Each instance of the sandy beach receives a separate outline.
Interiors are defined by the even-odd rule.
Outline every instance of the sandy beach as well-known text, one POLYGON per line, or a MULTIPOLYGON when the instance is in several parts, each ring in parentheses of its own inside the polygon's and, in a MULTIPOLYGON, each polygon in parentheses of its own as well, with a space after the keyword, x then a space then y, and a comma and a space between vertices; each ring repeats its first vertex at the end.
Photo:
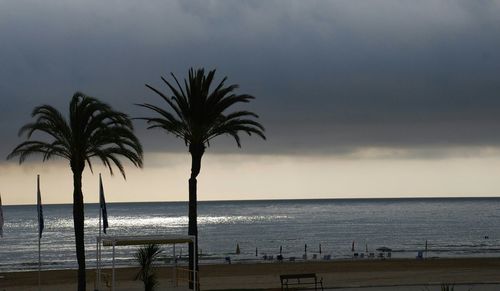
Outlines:
MULTIPOLYGON (((432 259, 420 261, 414 260, 359 260, 337 261, 319 261, 276 263, 269 263, 202 265, 200 270, 202 290, 247 289, 279 290, 280 286, 279 274, 307 273, 314 273, 323 278, 325 289, 349 290, 438 290, 439 283, 452 283, 458 286, 455 290, 498 290, 500 286, 500 259, 494 258, 462 258, 460 259, 432 259)), ((0 291, 31 290, 37 290, 37 272, 9 272, 0 274, 0 291)), ((75 289, 76 283, 76 272, 72 270, 42 271, 42 290, 66 290, 75 289)), ((122 268, 117 270, 117 290, 141 290, 141 283, 133 280, 137 269, 133 268, 122 268)), ((172 281, 173 270, 169 267, 162 267, 158 271, 161 278, 159 290, 168 290, 173 286, 172 281)), ((88 290, 93 290, 95 270, 88 270, 88 290)))

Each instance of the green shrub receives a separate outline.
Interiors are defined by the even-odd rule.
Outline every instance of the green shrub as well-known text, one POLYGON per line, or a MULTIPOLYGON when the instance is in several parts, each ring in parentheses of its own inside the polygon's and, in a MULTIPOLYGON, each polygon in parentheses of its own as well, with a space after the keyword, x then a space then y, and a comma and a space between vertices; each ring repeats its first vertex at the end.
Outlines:
POLYGON ((162 251, 160 247, 156 244, 150 244, 145 246, 138 249, 134 256, 136 260, 140 266, 140 270, 136 276, 135 280, 142 280, 144 284, 144 291, 154 291, 159 282, 156 275, 154 273, 154 263, 158 258, 162 251))

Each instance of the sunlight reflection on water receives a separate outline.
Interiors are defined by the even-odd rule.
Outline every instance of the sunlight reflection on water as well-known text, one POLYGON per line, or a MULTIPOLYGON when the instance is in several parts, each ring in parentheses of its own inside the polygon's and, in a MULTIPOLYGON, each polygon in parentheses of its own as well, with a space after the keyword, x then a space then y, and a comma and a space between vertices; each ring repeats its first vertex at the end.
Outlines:
MULTIPOLYGON (((284 256, 302 257, 304 245, 308 243, 308 251, 317 253, 321 242, 323 254, 329 254, 336 258, 347 258, 351 256, 352 241, 356 241, 356 250, 363 250, 367 244, 372 252, 376 247, 387 246, 393 248, 395 257, 414 257, 417 251, 424 247, 425 240, 429 240, 430 256, 500 256, 500 231, 497 227, 500 223, 500 199, 428 200, 333 200, 200 202, 199 207, 198 227, 200 247, 203 253, 202 261, 222 262, 224 256, 233 256, 235 261, 256 259, 254 249, 258 248, 259 258, 264 254, 276 255, 282 245, 284 256), (236 242, 240 245, 241 255, 234 257, 236 242), (490 239, 484 240, 486 234, 490 239)), ((187 234, 188 220, 186 203, 119 203, 108 204, 109 224, 108 235, 187 234)), ((36 209, 32 206, 6 206, 4 210, 5 221, 4 236, 0 241, 0 271, 12 268, 35 268, 37 257, 37 234, 36 209)), ((72 205, 48 205, 44 208, 45 226, 42 242, 42 260, 47 264, 46 268, 64 268, 76 266, 72 212, 72 205)), ((95 256, 95 239, 98 232, 98 208, 96 204, 87 204, 85 211, 86 215, 85 226, 86 256, 91 266, 95 256)), ((137 247, 121 247, 117 249, 118 264, 132 264, 132 254, 137 247)), ((104 260, 110 261, 110 248, 104 248, 104 260)), ((187 254, 187 245, 178 245, 177 251, 187 254)), ((164 255, 171 254, 172 248, 166 245, 164 255)))

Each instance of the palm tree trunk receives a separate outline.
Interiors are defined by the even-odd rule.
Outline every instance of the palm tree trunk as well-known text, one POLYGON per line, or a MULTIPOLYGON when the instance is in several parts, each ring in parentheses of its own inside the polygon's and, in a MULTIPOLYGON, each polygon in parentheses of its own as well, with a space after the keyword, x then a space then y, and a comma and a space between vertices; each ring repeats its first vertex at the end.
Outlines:
POLYGON ((196 262, 197 270, 199 270, 198 263, 198 240, 197 217, 197 177, 200 172, 201 168, 201 160, 204 153, 205 147, 203 144, 190 144, 189 149, 192 159, 191 175, 189 181, 189 221, 188 234, 195 236, 196 244, 196 250, 193 243, 189 243, 189 263, 190 279, 189 288, 194 290, 194 283, 193 285, 194 277, 194 266, 192 258, 194 257, 196 262))
POLYGON ((78 265, 78 291, 85 291, 86 289, 85 257, 84 236, 84 208, 82 188, 82 171, 78 170, 74 170, 73 173, 74 186, 73 203, 73 213, 74 225, 76 248, 77 259, 78 265))

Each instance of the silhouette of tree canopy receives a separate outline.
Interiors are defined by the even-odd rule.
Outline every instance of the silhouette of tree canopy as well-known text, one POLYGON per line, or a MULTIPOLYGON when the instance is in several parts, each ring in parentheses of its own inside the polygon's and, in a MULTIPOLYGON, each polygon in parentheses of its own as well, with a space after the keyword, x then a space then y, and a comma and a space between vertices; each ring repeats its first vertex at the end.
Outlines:
POLYGON ((58 156, 68 160, 73 174, 74 189, 73 198, 73 214, 78 266, 78 290, 84 291, 86 287, 85 268, 84 227, 84 209, 82 188, 82 174, 86 164, 92 169, 92 159, 97 158, 113 173, 113 166, 117 167, 125 179, 125 171, 119 157, 124 157, 137 167, 142 167, 143 153, 141 144, 133 132, 133 126, 129 117, 125 114, 114 110, 108 105, 96 99, 78 92, 73 95, 69 107, 69 121, 60 112, 50 105, 37 106, 31 114, 35 121, 27 124, 20 129, 19 135, 26 135, 26 140, 13 149, 7 158, 19 157, 19 163, 23 163, 28 156, 35 154, 41 154, 44 162, 58 156), (40 133, 45 135, 45 140, 31 140, 33 133, 40 133))

